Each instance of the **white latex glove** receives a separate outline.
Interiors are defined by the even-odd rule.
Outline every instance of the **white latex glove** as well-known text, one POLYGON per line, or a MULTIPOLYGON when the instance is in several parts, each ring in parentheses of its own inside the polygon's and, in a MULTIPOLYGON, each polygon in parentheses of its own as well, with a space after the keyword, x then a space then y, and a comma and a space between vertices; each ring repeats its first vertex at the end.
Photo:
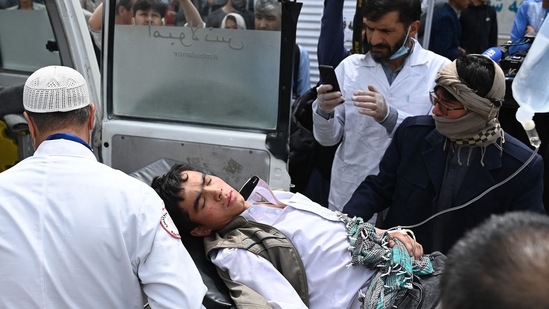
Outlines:
POLYGON ((344 98, 341 93, 342 92, 337 91, 333 92, 329 92, 333 87, 329 84, 321 84, 317 89, 317 100, 319 104, 319 108, 324 112, 328 114, 332 112, 336 107, 344 102, 344 98))
POLYGON ((362 90, 358 90, 353 93, 354 94, 352 98, 355 106, 359 108, 359 113, 369 116, 373 117, 375 121, 380 122, 386 118, 388 114, 388 107, 383 96, 377 90, 373 85, 369 85, 368 88, 369 91, 362 90))

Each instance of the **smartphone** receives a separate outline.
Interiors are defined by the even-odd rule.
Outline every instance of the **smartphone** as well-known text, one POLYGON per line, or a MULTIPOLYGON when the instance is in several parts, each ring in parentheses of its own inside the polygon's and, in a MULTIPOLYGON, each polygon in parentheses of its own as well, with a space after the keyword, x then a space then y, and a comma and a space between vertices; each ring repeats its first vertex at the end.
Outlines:
POLYGON ((331 91, 330 92, 340 91, 340 89, 339 85, 335 71, 333 67, 328 65, 319 65, 320 79, 321 84, 329 84, 333 87, 331 91))
POLYGON ((259 177, 257 176, 252 176, 242 187, 239 191, 242 196, 243 196, 244 200, 247 200, 259 181, 259 177))

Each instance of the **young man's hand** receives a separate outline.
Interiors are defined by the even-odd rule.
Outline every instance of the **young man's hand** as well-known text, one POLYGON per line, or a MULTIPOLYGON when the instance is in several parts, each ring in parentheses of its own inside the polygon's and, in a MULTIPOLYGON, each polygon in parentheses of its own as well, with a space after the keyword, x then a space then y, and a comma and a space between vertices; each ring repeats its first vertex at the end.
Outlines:
MULTIPOLYGON (((422 257, 424 253, 422 245, 420 243, 416 242, 414 238, 409 235, 406 231, 402 230, 395 230, 391 231, 388 231, 390 235, 391 240, 389 242, 389 247, 394 247, 395 243, 395 239, 397 239, 404 244, 410 256, 418 259, 422 257)), ((382 234, 387 230, 383 230, 376 228, 376 234, 382 234)))

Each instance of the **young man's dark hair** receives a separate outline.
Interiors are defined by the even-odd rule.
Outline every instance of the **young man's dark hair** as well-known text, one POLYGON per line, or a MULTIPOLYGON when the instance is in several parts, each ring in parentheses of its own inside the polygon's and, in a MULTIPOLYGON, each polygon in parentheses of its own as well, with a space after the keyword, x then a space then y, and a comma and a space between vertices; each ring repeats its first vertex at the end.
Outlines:
POLYGON ((138 10, 145 11, 151 10, 156 11, 160 14, 163 19, 166 16, 167 8, 165 4, 158 0, 137 0, 133 6, 134 17, 138 10))
POLYGON ((211 174, 210 172, 203 168, 187 164, 175 164, 168 172, 163 175, 154 177, 152 181, 151 186, 163 200, 166 208, 179 231, 189 234, 191 230, 198 226, 198 225, 190 220, 189 214, 179 207, 178 203, 184 201, 182 194, 181 184, 185 183, 188 179, 183 179, 181 173, 185 171, 198 171, 207 174, 211 174))
POLYGON ((467 84, 470 87, 475 89, 477 95, 482 97, 486 96, 491 89, 495 74, 495 70, 492 64, 492 60, 484 56, 478 55, 472 55, 468 57, 459 57, 456 62, 456 68, 459 76, 463 83, 467 84))
MULTIPOLYGON (((476 94, 482 97, 486 96, 491 89, 495 74, 494 66, 492 64, 492 60, 486 57, 479 55, 471 55, 468 57, 459 57, 456 61, 456 69, 461 80, 465 84, 476 91, 476 94)), ((456 97, 451 94, 448 90, 441 86, 436 86, 435 91, 441 89, 444 99, 451 101, 457 101, 456 97)), ((501 107, 499 101, 493 100, 497 107, 501 107)))
POLYGON ((116 15, 118 15, 120 10, 120 7, 123 7, 128 11, 132 10, 133 0, 119 0, 116 4, 116 15))
POLYGON ((549 233, 549 219, 546 215, 536 214, 528 212, 514 212, 503 215, 493 216, 480 226, 472 230, 453 247, 449 253, 444 274, 441 281, 441 301, 444 309, 481 309, 488 308, 509 309, 514 308, 529 309, 546 307, 549 303, 549 295, 547 291, 547 284, 549 276, 549 241, 547 237, 549 233))

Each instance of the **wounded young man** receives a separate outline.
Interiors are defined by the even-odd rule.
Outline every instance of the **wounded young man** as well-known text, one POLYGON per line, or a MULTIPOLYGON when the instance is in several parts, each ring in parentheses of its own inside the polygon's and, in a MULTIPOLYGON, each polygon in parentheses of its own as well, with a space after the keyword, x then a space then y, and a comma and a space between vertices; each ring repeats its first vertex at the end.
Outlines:
POLYGON ((227 286, 237 307, 276 308, 390 308, 394 305, 400 308, 436 308, 439 297, 438 282, 446 257, 438 252, 424 256, 422 246, 407 234, 399 230, 391 231, 378 230, 358 217, 350 218, 343 214, 329 210, 311 201, 301 194, 282 191, 272 191, 264 181, 257 179, 257 184, 247 199, 223 180, 199 168, 177 163, 166 174, 154 178, 152 186, 164 201, 167 209, 179 230, 204 239, 206 254, 213 263, 227 286))

